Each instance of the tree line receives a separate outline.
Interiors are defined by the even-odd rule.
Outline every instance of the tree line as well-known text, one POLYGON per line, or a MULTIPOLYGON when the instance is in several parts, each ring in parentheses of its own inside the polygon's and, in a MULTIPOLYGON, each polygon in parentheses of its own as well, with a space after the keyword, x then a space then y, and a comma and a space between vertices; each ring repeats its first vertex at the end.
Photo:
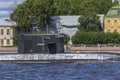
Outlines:
MULTIPOLYGON (((33 23, 37 26, 39 27, 41 25, 49 24, 50 18, 50 16, 65 15, 85 15, 92 16, 92 17, 97 14, 106 14, 110 7, 119 3, 114 3, 113 5, 112 0, 97 0, 99 1, 93 0, 26 0, 26 1, 19 5, 18 6, 13 12, 11 15, 11 19, 15 21, 16 23, 17 21, 18 26, 22 28, 28 28, 32 27, 33 23)), ((85 26, 84 24, 83 26, 85 26)))
POLYGON ((117 33, 108 33, 98 32, 100 33, 96 32, 80 32, 80 31, 76 33, 77 34, 73 36, 72 39, 73 43, 76 44, 99 44, 97 43, 104 44, 120 44, 120 35, 117 33))
MULTIPOLYGON (((81 43, 85 44, 89 43, 91 44, 95 44, 99 42, 102 43, 120 43, 119 37, 118 34, 115 34, 116 37, 118 37, 117 39, 111 36, 115 35, 113 34, 109 34, 101 33, 103 30, 100 24, 99 17, 98 18, 97 14, 103 14, 105 15, 112 6, 118 5, 118 2, 116 2, 112 3, 112 0, 77 0, 26 0, 16 8, 10 16, 12 20, 16 22, 17 24, 18 31, 20 30, 24 30, 25 28, 25 32, 30 30, 32 27, 34 25, 38 27, 39 27, 42 25, 46 27, 46 23, 47 24, 49 25, 51 18, 50 20, 50 16, 68 15, 80 15, 79 21, 80 25, 78 25, 78 27, 79 31, 77 32, 75 36, 73 36, 73 40, 72 38, 74 44, 81 44, 81 43), (81 34, 81 31, 85 31, 83 32, 81 34), (105 36, 107 37, 103 37, 103 35, 105 36), (88 32, 90 33, 87 33, 88 32)), ((65 36, 65 42, 66 44, 69 39, 69 36, 65 36)))

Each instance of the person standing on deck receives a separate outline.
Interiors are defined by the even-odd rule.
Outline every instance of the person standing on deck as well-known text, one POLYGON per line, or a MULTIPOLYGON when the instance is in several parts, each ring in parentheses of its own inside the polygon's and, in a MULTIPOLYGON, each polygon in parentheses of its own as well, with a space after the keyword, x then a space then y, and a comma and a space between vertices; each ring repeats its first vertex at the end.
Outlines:
POLYGON ((71 49, 70 45, 67 44, 66 47, 66 52, 69 53, 70 53, 70 47, 71 49))

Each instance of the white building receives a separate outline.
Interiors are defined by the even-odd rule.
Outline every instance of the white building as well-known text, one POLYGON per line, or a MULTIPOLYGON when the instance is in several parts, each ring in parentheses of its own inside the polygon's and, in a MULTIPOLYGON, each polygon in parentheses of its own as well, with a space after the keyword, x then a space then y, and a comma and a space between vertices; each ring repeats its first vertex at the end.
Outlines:
MULTIPOLYGON (((51 28, 55 29, 56 28, 59 33, 61 33, 66 34, 70 36, 70 40, 71 38, 78 30, 77 26, 80 24, 78 21, 80 17, 81 16, 54 16, 50 18, 52 19, 51 22, 51 27, 50 25, 49 29, 53 29, 51 28)), ((103 27, 104 26, 103 22, 104 18, 104 15, 102 14, 98 14, 98 15, 100 18, 101 26, 103 27)))
MULTIPOLYGON (((56 27, 59 32, 60 29, 60 33, 63 33, 69 35, 70 37, 74 35, 78 29, 77 28, 77 27, 80 23, 78 21, 80 17, 81 16, 54 16, 50 19, 52 19, 51 24, 52 27, 56 27)), ((104 16, 103 14, 98 14, 98 15, 100 18, 101 26, 103 27, 104 26, 103 22, 104 16)))

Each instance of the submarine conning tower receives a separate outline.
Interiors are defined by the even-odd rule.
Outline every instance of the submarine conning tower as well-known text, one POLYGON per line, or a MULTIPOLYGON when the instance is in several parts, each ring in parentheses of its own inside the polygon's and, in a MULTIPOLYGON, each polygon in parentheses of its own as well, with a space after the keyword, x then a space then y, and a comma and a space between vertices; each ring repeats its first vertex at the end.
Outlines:
POLYGON ((64 35, 62 34, 21 34, 20 36, 19 34, 18 45, 18 53, 21 54, 31 54, 29 53, 34 54, 36 53, 39 54, 37 53, 42 54, 51 54, 64 53, 64 35))

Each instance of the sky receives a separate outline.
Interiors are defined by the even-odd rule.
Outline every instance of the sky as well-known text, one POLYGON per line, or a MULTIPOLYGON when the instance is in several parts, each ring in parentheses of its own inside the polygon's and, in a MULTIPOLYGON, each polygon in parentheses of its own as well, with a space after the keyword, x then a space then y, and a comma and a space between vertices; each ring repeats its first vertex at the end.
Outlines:
POLYGON ((9 19, 10 17, 10 15, 17 6, 19 4, 25 0, 0 0, 0 18, 7 19, 5 18, 9 19))

